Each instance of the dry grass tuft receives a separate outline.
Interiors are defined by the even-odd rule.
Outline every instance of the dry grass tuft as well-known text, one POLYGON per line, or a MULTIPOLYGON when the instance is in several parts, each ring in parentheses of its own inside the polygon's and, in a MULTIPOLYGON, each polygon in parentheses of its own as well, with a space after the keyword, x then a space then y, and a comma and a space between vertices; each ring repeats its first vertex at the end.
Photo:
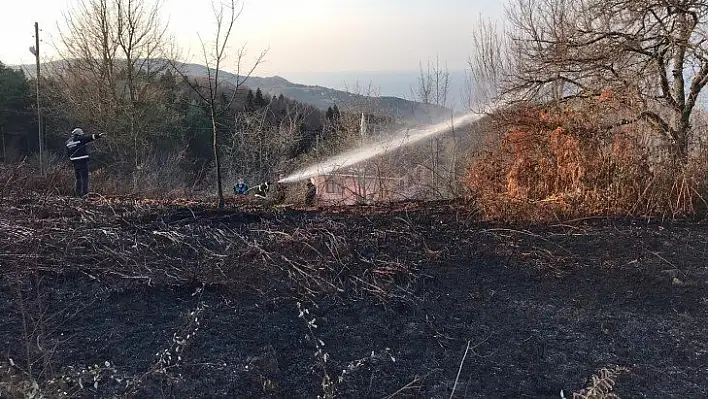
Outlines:
POLYGON ((616 383, 616 379, 622 374, 629 372, 629 369, 619 366, 615 366, 611 368, 601 368, 596 374, 592 375, 588 384, 587 387, 578 392, 573 393, 572 399, 615 399, 620 398, 613 391, 616 383))

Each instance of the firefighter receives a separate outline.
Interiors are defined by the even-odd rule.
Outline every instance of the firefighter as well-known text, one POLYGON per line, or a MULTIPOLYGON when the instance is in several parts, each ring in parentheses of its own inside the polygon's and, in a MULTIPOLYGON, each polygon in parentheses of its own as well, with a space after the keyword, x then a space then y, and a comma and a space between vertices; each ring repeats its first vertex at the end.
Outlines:
POLYGON ((308 206, 313 206, 315 201, 316 195, 316 191, 317 193, 316 187, 313 183, 312 179, 309 179, 307 185, 307 190, 305 196, 305 205, 308 206))
POLYGON ((257 185, 257 190, 255 194, 256 197, 263 199, 265 199, 270 189, 270 184, 267 180, 266 182, 262 183, 258 186, 257 185))
POLYGON ((243 195, 247 194, 248 190, 248 186, 244 183, 243 179, 239 178, 237 183, 234 185, 233 190, 235 195, 243 195))
POLYGON ((71 132, 71 136, 66 142, 67 154, 74 167, 76 180, 75 187, 75 196, 82 197, 88 194, 89 165, 89 155, 87 149, 87 144, 104 135, 104 133, 85 135, 82 129, 76 128, 71 132))

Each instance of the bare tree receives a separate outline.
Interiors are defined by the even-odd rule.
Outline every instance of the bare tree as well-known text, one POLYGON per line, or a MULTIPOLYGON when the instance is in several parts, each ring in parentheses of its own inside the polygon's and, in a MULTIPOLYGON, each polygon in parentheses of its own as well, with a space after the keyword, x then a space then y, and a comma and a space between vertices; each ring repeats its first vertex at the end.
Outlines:
POLYGON ((133 183, 136 190, 138 183, 138 173, 141 166, 147 132, 155 122, 155 106, 162 103, 165 97, 155 82, 157 77, 167 70, 169 59, 176 57, 171 39, 167 33, 167 24, 162 21, 160 16, 161 0, 81 0, 65 14, 63 24, 59 29, 57 48, 62 60, 61 66, 57 74, 61 83, 59 96, 74 108, 74 114, 95 128, 109 130, 116 141, 124 138, 131 143, 133 163, 133 183))
POLYGON ((262 181, 272 176, 281 162, 290 157, 293 147, 298 145, 298 129, 289 129, 288 120, 282 119, 279 126, 276 122, 282 112, 287 112, 285 118, 290 117, 288 99, 272 101, 263 107, 251 110, 236 111, 237 124, 230 137, 230 144, 226 149, 226 164, 230 171, 238 171, 240 177, 262 181))
POLYGON ((109 127, 117 112, 116 104, 118 95, 116 91, 116 55, 118 47, 115 37, 115 16, 108 0, 81 0, 64 15, 63 26, 59 27, 58 41, 55 45, 62 61, 54 72, 61 84, 56 87, 64 101, 63 107, 71 106, 74 115, 84 121, 104 129, 109 127))
POLYGON ((207 77, 207 87, 203 91, 196 82, 192 83, 175 63, 175 68, 198 95, 208 109, 212 127, 212 148, 216 171, 218 202, 219 209, 223 209, 225 205, 223 193, 221 164, 219 155, 218 136, 219 127, 218 120, 221 114, 228 111, 240 88, 263 61, 267 50, 263 50, 242 76, 241 72, 246 51, 245 45, 241 47, 237 52, 235 64, 236 71, 236 81, 228 82, 232 93, 225 105, 218 102, 220 94, 224 91, 224 82, 220 82, 220 72, 226 62, 228 47, 234 25, 240 16, 243 9, 243 2, 232 0, 221 2, 217 5, 215 0, 212 4, 216 25, 216 30, 213 42, 207 44, 199 35, 204 63, 206 67, 207 77))
POLYGON ((467 101, 468 108, 478 110, 478 111, 490 102, 499 100, 508 77, 514 72, 514 59, 508 39, 508 33, 502 26, 490 20, 485 20, 480 17, 475 29, 472 33, 473 43, 472 54, 467 62, 469 67, 465 87, 467 92, 462 94, 467 101))
POLYGON ((420 74, 418 78, 417 98, 425 104, 431 104, 443 107, 447 105, 447 98, 449 94, 450 81, 449 76, 449 72, 446 65, 441 65, 439 57, 436 57, 435 62, 428 60, 426 67, 424 68, 422 62, 419 64, 420 74))
MULTIPOLYGON (((133 144, 134 160, 134 188, 138 183, 138 172, 141 166, 140 154, 141 140, 144 134, 145 125, 140 126, 140 121, 145 121, 147 114, 153 110, 140 105, 160 100, 155 96, 152 83, 155 77, 166 70, 169 66, 167 59, 163 58, 167 53, 164 48, 168 45, 166 32, 167 26, 161 22, 159 16, 160 0, 156 0, 151 8, 147 8, 144 0, 116 0, 116 31, 115 36, 121 58, 125 64, 123 76, 127 93, 127 104, 126 114, 128 118, 128 134, 133 144)), ((125 93, 121 93, 122 99, 126 97, 125 93)))
POLYGON ((622 98, 625 104, 634 111, 634 121, 644 121, 668 144, 674 159, 681 161, 687 158, 691 133, 691 117, 699 97, 708 80, 708 43, 706 27, 708 22, 708 0, 516 0, 508 11, 512 22, 511 43, 519 57, 517 70, 506 89, 527 98, 547 100, 590 97, 609 89, 622 98))
MULTIPOLYGON (((449 77, 449 72, 446 65, 441 65, 439 58, 437 56, 434 63, 429 59, 425 69, 420 62, 420 74, 418 79, 417 96, 419 101, 425 104, 431 104, 440 107, 446 107, 450 84, 449 77)), ((429 140, 430 146, 430 157, 431 163, 430 170, 432 187, 435 191, 440 185, 440 164, 441 140, 438 136, 429 140)), ((453 155, 453 163, 455 162, 453 155)))

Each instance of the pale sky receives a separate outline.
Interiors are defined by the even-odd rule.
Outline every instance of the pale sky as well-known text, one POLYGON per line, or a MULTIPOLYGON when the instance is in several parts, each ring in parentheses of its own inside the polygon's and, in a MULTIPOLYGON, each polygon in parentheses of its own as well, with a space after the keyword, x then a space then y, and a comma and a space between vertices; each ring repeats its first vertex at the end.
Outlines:
MULTIPOLYGON (((451 69, 463 68, 471 51, 471 33, 480 17, 498 19, 502 14, 503 0, 245 0, 243 12, 230 42, 233 50, 246 43, 249 55, 255 55, 265 48, 269 48, 266 61, 254 74, 258 76, 283 75, 308 72, 417 70, 419 62, 438 56, 451 69)), ((0 17, 0 61, 6 64, 34 63, 34 58, 27 48, 34 44, 33 25, 35 21, 40 24, 43 57, 52 57, 51 42, 57 31, 56 26, 62 19, 62 12, 79 0, 4 0, 0 17)), ((196 56, 199 50, 198 34, 207 39, 214 37, 214 20, 210 0, 165 0, 162 14, 184 51, 194 56, 186 61, 200 62, 196 56)), ((227 60, 226 70, 233 70, 234 56, 227 60)))

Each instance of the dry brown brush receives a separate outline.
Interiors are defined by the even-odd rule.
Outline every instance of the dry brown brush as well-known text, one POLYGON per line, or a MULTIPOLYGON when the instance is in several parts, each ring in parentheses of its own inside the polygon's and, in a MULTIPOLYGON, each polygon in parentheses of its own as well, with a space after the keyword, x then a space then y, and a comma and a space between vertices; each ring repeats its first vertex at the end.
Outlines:
MULTIPOLYGON (((92 160, 90 164, 89 192, 106 196, 117 195, 133 195, 145 197, 181 198, 186 197, 205 196, 204 191, 212 188, 211 180, 201 178, 193 179, 185 169, 184 161, 176 154, 170 154, 160 159, 154 156, 148 158, 138 171, 127 173, 117 165, 109 167, 99 160, 92 160), (136 186, 132 183, 137 175, 140 183, 136 186)), ((45 176, 40 175, 37 158, 32 157, 13 165, 0 163, 0 197, 13 192, 18 193, 33 192, 43 194, 73 195, 75 182, 73 166, 62 156, 52 155, 49 160, 45 160, 45 176)), ((214 169, 210 167, 203 171, 203 176, 210 176, 214 169)))
POLYGON ((706 209, 706 196, 708 163, 705 149, 698 146, 684 162, 673 162, 667 150, 649 135, 640 122, 624 119, 621 105, 607 104, 612 95, 609 90, 591 101, 568 102, 554 106, 518 105, 513 109, 503 111, 492 117, 494 134, 488 134, 487 150, 471 163, 467 182, 485 218, 507 220, 538 220, 570 218, 601 215, 614 216, 618 215, 678 217, 703 213, 706 209))

